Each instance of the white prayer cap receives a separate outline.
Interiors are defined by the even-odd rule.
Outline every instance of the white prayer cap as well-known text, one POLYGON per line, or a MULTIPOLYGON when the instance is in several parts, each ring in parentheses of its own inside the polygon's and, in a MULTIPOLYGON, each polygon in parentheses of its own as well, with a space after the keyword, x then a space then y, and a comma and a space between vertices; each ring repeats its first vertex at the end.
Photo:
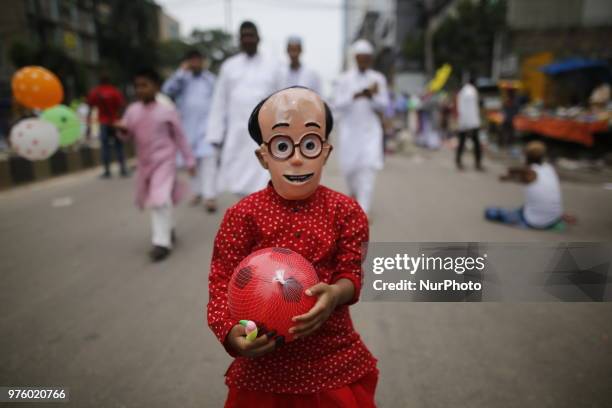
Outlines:
POLYGON ((356 55, 361 54, 372 55, 374 51, 374 50, 370 42, 364 39, 359 39, 353 44, 352 49, 354 54, 356 55))
POLYGON ((296 35, 289 36, 287 43, 289 45, 297 45, 302 46, 302 38, 296 35))

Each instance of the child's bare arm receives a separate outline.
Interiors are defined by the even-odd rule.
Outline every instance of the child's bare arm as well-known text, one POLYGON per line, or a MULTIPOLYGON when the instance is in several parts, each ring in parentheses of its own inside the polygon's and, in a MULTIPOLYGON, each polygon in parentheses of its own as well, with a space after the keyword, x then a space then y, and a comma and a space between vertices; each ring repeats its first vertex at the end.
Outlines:
POLYGON ((307 336, 313 333, 320 328, 338 306, 348 303, 354 296, 355 289, 352 280, 342 278, 333 284, 320 283, 306 290, 307 296, 317 296, 318 299, 314 306, 305 314, 292 318, 297 325, 289 330, 296 338, 307 336))
POLYGON ((127 133, 128 131, 128 129, 125 123, 122 120, 118 120, 114 122, 113 125, 119 131, 127 133))
POLYGON ((336 286, 338 289, 337 295, 338 293, 337 305, 343 305, 348 303, 354 298, 355 288, 352 281, 347 279, 341 278, 336 283, 330 286, 336 286))
POLYGON ((125 142, 127 142, 131 139, 132 135, 126 123, 125 119, 121 119, 123 120, 118 120, 113 123, 112 126, 117 130, 116 135, 118 138, 125 142))
POLYGON ((133 136, 132 132, 134 130, 130 128, 131 119, 130 119, 133 115, 133 110, 130 105, 126 110, 121 118, 122 119, 115 120, 112 125, 116 130, 116 136, 122 140, 128 142, 133 136))
POLYGON ((500 181, 513 181, 526 184, 533 182, 536 178, 536 173, 532 169, 527 166, 521 167, 509 167, 507 173, 499 177, 500 181))

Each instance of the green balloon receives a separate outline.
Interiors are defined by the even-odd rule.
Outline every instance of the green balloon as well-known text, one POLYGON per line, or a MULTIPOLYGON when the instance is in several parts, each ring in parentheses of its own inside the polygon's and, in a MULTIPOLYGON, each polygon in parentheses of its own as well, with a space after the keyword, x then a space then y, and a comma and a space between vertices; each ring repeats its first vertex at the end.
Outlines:
POLYGON ((63 147, 71 145, 79 139, 81 135, 81 123, 76 113, 68 107, 64 105, 56 105, 54 107, 44 110, 41 116, 41 118, 55 125, 58 129, 60 136, 59 144, 63 147))

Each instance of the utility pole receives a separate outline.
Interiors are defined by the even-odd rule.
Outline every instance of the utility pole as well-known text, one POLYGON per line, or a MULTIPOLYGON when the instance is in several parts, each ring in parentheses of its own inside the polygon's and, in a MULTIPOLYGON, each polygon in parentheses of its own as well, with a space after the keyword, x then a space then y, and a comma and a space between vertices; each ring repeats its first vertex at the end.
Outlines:
POLYGON ((227 34, 232 32, 232 0, 225 0, 225 22, 227 34))

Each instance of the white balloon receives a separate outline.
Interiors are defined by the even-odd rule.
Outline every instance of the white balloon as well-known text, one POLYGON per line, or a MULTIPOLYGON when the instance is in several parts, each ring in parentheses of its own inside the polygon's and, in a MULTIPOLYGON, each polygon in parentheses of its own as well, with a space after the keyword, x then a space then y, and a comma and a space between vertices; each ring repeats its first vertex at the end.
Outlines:
POLYGON ((33 161, 46 159, 56 152, 59 146, 59 140, 60 138, 58 129, 52 123, 36 118, 29 118, 21 121, 12 128, 10 134, 10 140, 13 150, 20 156, 33 161))

